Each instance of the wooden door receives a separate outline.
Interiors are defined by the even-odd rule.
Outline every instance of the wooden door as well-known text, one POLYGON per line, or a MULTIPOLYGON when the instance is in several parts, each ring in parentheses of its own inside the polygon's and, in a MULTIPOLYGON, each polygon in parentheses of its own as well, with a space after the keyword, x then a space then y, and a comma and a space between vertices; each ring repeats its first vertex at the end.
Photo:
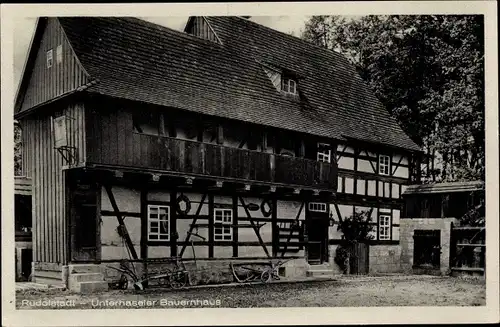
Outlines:
POLYGON ((351 252, 349 263, 350 273, 353 274, 368 274, 369 270, 369 245, 365 243, 356 243, 352 245, 350 250, 351 252))
POLYGON ((307 237, 308 235, 307 254, 308 262, 311 264, 320 264, 328 260, 328 228, 329 226, 327 217, 314 215, 310 215, 309 219, 307 221, 307 237))
POLYGON ((71 246, 71 261, 95 261, 99 258, 98 247, 99 235, 98 210, 100 205, 98 199, 98 191, 97 186, 93 183, 83 184, 85 183, 75 183, 70 189, 70 218, 71 226, 70 230, 71 246))

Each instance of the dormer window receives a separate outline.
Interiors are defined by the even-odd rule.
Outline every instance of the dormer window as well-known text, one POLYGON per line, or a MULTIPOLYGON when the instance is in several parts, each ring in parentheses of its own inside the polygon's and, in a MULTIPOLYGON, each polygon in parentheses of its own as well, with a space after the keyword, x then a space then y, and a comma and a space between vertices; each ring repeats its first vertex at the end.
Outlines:
POLYGON ((282 80, 281 90, 285 93, 289 94, 293 94, 293 95, 297 94, 297 84, 295 80, 287 77, 283 77, 282 80))

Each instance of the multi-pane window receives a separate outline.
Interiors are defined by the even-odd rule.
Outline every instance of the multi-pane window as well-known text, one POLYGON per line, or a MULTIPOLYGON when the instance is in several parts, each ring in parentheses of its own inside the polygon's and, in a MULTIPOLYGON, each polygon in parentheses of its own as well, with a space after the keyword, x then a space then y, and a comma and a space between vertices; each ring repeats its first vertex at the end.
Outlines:
POLYGON ((328 144, 322 143, 318 143, 317 160, 317 161, 330 163, 331 161, 331 146, 328 144))
POLYGON ((231 241, 232 239, 232 223, 233 213, 232 209, 228 209, 214 208, 214 240, 218 240, 231 241))
POLYGON ((384 155, 379 155, 379 173, 382 175, 390 175, 390 156, 384 155))
POLYGON ((283 92, 291 94, 296 94, 297 92, 297 85, 295 80, 288 78, 284 77, 283 79, 282 77, 282 88, 281 88, 283 92))
POLYGON ((163 205, 148 205, 148 240, 155 241, 169 241, 170 226, 169 221, 170 213, 169 206, 163 205))
POLYGON ((379 240, 389 240, 390 238, 390 216, 386 215, 380 215, 379 218, 379 240))
POLYGON ((47 51, 46 56, 46 62, 47 68, 51 68, 53 64, 53 50, 51 49, 47 51))
POLYGON ((326 203, 312 202, 310 202, 309 205, 309 211, 316 212, 327 212, 327 207, 326 203))

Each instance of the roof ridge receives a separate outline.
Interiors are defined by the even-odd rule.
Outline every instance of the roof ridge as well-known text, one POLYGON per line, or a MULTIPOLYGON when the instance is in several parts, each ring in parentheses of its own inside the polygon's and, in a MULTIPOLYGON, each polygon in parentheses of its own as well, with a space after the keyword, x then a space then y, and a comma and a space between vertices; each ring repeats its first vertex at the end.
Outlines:
POLYGON ((113 17, 111 18, 122 19, 127 20, 133 23, 137 23, 147 27, 156 28, 162 30, 162 32, 167 32, 176 34, 179 36, 184 37, 188 39, 199 41, 203 43, 217 44, 217 45, 221 46, 221 44, 203 39, 191 34, 181 31, 156 23, 136 17, 128 16, 123 16, 119 17, 113 17))
MULTIPOLYGON (((312 46, 316 48, 321 49, 325 52, 331 54, 333 53, 335 56, 340 57, 345 60, 346 60, 345 56, 338 52, 333 49, 329 49, 315 44, 309 41, 303 39, 297 36, 292 35, 288 33, 280 31, 259 23, 252 21, 249 19, 243 18, 239 16, 217 16, 220 17, 230 17, 239 19, 248 23, 253 24, 265 29, 270 30, 276 33, 282 34, 291 39, 298 40, 310 46, 312 46)), ((210 16, 204 16, 207 17, 212 17, 210 16)))

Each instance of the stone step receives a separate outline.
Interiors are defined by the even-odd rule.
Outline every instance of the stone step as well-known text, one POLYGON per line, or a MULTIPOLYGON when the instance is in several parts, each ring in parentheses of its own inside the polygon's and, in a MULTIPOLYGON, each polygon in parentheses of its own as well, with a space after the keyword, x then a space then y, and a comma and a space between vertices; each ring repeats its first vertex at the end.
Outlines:
POLYGON ((57 279, 61 280, 62 278, 62 272, 60 271, 51 271, 39 270, 35 270, 33 276, 34 277, 39 277, 46 278, 57 279))
POLYGON ((69 281, 70 283, 74 283, 92 281, 103 281, 104 279, 103 275, 100 273, 77 273, 75 274, 70 274, 69 277, 69 281))
POLYGON ((74 283, 74 284, 70 286, 70 291, 76 292, 79 293, 92 293, 99 292, 108 291, 109 287, 107 282, 103 281, 85 281, 83 282, 74 283))
POLYGON ((334 274, 333 268, 328 264, 319 264, 317 265, 310 265, 310 266, 307 272, 307 276, 317 277, 322 276, 333 276, 334 274))
POLYGON ((72 264, 68 266, 69 274, 89 273, 101 273, 102 271, 100 265, 92 264, 72 264))
POLYGON ((62 280, 60 279, 49 278, 43 277, 34 277, 33 280, 34 283, 39 284, 43 284, 53 286, 60 286, 64 287, 64 284, 62 280))

